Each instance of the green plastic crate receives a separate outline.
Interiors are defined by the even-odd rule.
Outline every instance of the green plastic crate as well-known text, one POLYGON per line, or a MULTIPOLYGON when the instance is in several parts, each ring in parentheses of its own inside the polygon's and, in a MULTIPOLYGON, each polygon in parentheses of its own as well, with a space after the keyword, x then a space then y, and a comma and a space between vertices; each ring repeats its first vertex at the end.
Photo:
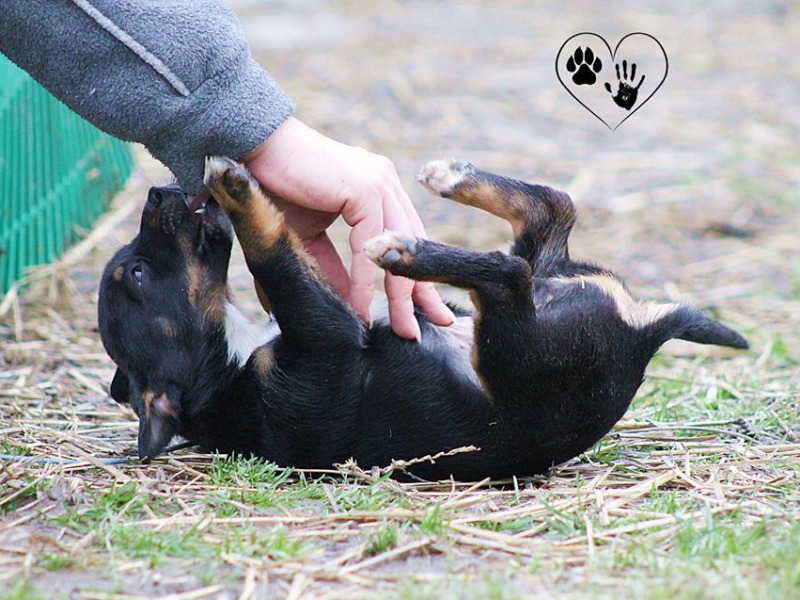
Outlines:
POLYGON ((99 215, 106 211, 115 193, 121 189, 132 169, 133 161, 129 146, 95 128, 57 100, 0 53, 0 296, 22 277, 25 266, 51 263, 77 240, 80 231, 89 229, 99 215))

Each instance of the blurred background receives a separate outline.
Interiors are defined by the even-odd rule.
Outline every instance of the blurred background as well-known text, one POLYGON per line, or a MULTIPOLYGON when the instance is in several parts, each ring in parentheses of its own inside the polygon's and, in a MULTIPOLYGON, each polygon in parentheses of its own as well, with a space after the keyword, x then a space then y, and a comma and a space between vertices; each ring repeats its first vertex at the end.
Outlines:
MULTIPOLYGON (((797 589, 797 543, 783 544, 783 531, 795 536, 797 496, 797 450, 800 443, 800 109, 800 4, 788 1, 560 2, 232 0, 256 56, 297 102, 300 120, 336 139, 392 158, 433 239, 485 250, 505 247, 511 228, 492 216, 428 195, 413 179, 421 164, 450 156, 507 175, 569 191, 580 214, 571 242, 572 256, 617 270, 638 295, 665 301, 686 301, 711 312, 749 337, 753 349, 738 353, 671 342, 655 360, 624 424, 585 457, 556 473, 542 488, 523 490, 535 522, 527 533, 495 529, 501 522, 481 522, 490 538, 530 544, 532 560, 488 550, 473 554, 445 527, 432 553, 389 562, 375 573, 411 590, 404 598, 441 597, 451 570, 482 581, 493 567, 497 583, 517 585, 525 598, 532 589, 578 589, 577 595, 532 594, 537 597, 767 597, 769 577, 797 589), (555 58, 564 41, 578 32, 597 32, 614 48, 623 35, 639 31, 656 36, 669 56, 669 75, 655 96, 613 132, 567 94, 555 75, 555 58), (672 460, 687 472, 661 491, 655 481, 669 471, 672 460), (609 504, 632 501, 622 521, 606 518, 609 504), (427 597, 410 587, 421 580, 432 582, 427 597), (642 517, 663 523, 646 537, 642 517), (716 513, 743 502, 751 513, 716 513), (584 507, 581 481, 594 484, 584 507), (765 573, 746 581, 755 560, 765 573), (714 427, 684 432, 687 422, 714 427), (705 559, 732 556, 722 567, 705 559), (643 431, 654 419, 666 427, 643 431), (754 593, 730 592, 742 584, 754 593), (562 513, 564 498, 577 499, 562 513)), ((118 457, 135 453, 136 421, 131 411, 107 398, 114 366, 99 343, 96 314, 97 284, 105 260, 135 235, 148 186, 172 180, 170 174, 139 147, 134 172, 109 215, 71 254, 45 269, 48 274, 0 307, 0 417, 4 452, 60 457, 118 457)), ((55 562, 73 532, 46 544, 62 502, 90 506, 83 515, 103 515, 119 506, 111 499, 118 481, 85 466, 8 462, 0 475, 0 506, 29 489, 40 496, 6 513, 7 529, 0 528, 0 584, 33 567, 41 590, 102 589, 109 580, 117 590, 151 596, 214 583, 219 572, 252 591, 251 573, 261 572, 282 596, 299 597, 306 575, 336 554, 344 565, 364 528, 360 524, 342 538, 320 538, 306 562, 256 549, 230 557, 227 540, 249 539, 237 520, 227 529, 190 529, 191 539, 213 539, 214 548, 226 548, 221 560, 209 563, 204 545, 190 558, 178 547, 158 572, 143 554, 113 554, 108 525, 95 524, 75 545, 88 553, 85 562, 55 562)), ((181 471, 184 455, 161 465, 125 467, 144 498, 173 503, 163 513, 207 515, 223 509, 197 493, 207 462, 181 471)), ((245 515, 287 510, 308 514, 323 509, 302 499, 294 506, 291 485, 280 493, 279 505, 243 506, 238 475, 232 497, 245 515)), ((230 279, 243 312, 264 319, 240 253, 230 279)), ((469 511, 489 517, 520 501, 491 492, 469 511)), ((280 529, 285 548, 314 539, 300 525, 280 529)), ((159 527, 142 538, 160 555, 173 531, 159 527)), ((354 487, 347 481, 332 488, 349 508, 354 487)), ((318 597, 376 597, 367 579, 361 592, 318 597)), ((347 230, 337 223, 334 240, 347 253, 347 230)), ((389 493, 405 510, 408 489, 389 493)), ((374 522, 383 524, 387 505, 377 503, 374 522)), ((515 597, 510 595, 451 593, 451 597, 515 597)), ((122 512, 139 505, 125 496, 122 512)), ((313 589, 332 591, 322 579, 313 589)), ((112 597, 91 591, 83 598, 112 597)))
MULTIPOLYGON (((574 258, 598 262, 622 275, 636 294, 661 300, 690 302, 713 313, 749 336, 763 361, 779 351, 800 381, 800 261, 797 234, 800 224, 800 150, 798 145, 800 82, 800 7, 788 0, 687 2, 503 2, 415 0, 372 3, 345 0, 230 0, 250 41, 252 54, 296 100, 298 118, 333 138, 388 156, 395 164, 433 239, 483 250, 504 248, 511 235, 507 224, 484 213, 430 196, 413 178, 428 160, 452 157, 473 162, 484 169, 568 191, 579 209, 579 219, 570 242, 574 258), (612 48, 628 33, 644 32, 658 38, 669 58, 669 73, 662 87, 613 132, 570 95, 557 79, 554 61, 565 40, 582 31, 603 36, 612 48)), ((98 270, 114 250, 131 239, 138 228, 138 214, 149 186, 171 180, 171 174, 139 148, 135 153, 137 170, 115 202, 116 215, 90 245, 92 261, 63 260, 52 268, 86 299, 72 320, 93 328, 98 270)), ((235 257, 231 281, 237 298, 252 317, 261 314, 240 255, 235 257)), ((332 237, 349 264, 346 226, 336 223, 332 237)), ((19 313, 12 326, 16 340, 22 339, 19 313)), ((61 288, 49 296, 64 300, 61 288)))
POLYGON ((413 181, 417 168, 428 160, 447 157, 469 160, 486 169, 569 190, 580 211, 572 255, 601 262, 623 273, 634 287, 651 294, 732 306, 755 295, 769 299, 800 300, 800 261, 796 255, 800 172, 798 139, 800 86, 798 6, 790 2, 563 2, 442 2, 433 0, 371 3, 359 2, 233 0, 257 58, 297 101, 299 118, 339 140, 384 154, 393 159, 433 238, 485 249, 503 244, 509 237, 507 226, 484 214, 431 197, 413 181), (556 78, 554 64, 559 47, 570 35, 588 30, 605 37, 612 48, 626 33, 648 32, 662 43, 671 62, 668 78, 651 100, 615 131, 610 131, 569 95, 556 78))

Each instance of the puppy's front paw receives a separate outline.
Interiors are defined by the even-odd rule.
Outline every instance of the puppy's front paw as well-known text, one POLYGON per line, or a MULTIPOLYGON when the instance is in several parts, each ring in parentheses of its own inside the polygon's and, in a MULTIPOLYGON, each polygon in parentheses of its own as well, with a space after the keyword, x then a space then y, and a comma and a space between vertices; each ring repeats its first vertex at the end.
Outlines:
POLYGON ((245 168, 245 167, 226 157, 206 157, 204 182, 212 195, 225 210, 234 210, 250 202, 259 189, 259 185, 245 168))
POLYGON ((449 159, 430 162, 423 166, 417 175, 417 180, 424 186, 432 192, 443 197, 448 197, 464 181, 465 177, 474 172, 475 168, 471 163, 449 159))
POLYGON ((407 264, 412 261, 417 250, 417 238, 408 235, 390 231, 385 231, 377 236, 376 236, 365 242, 363 248, 365 253, 368 258, 383 268, 388 268, 399 263, 407 264))

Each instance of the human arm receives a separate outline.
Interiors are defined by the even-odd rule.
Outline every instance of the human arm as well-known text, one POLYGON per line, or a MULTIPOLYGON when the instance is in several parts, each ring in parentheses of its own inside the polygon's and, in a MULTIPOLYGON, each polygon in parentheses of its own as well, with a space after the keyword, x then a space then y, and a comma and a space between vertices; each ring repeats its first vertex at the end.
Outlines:
POLYGON ((214 154, 239 157, 264 141, 295 109, 290 99, 278 85, 250 56, 246 39, 233 12, 221 0, 174 0, 167 2, 148 0, 76 0, 55 2, 51 0, 5 0, 0 21, 0 50, 73 110, 103 130, 122 139, 139 142, 171 169, 185 191, 193 195, 202 189, 204 156, 214 154))
MULTIPOLYGON (((0 50, 29 73, 66 104, 100 128, 120 138, 140 142, 169 167, 185 191, 193 195, 201 190, 205 155, 221 155, 242 158, 269 192, 280 196, 290 224, 297 229, 334 288, 351 302, 359 314, 368 320, 376 268, 366 260, 361 249, 362 242, 386 228, 422 236, 422 226, 388 159, 334 141, 289 118, 294 105, 273 79, 251 59, 245 36, 234 14, 220 0, 70 0, 6 0, 0 26, 0 50), (341 213, 352 227, 351 244, 355 255, 349 278, 324 229, 341 213)), ((412 297, 436 324, 448 324, 453 318, 431 286, 391 276, 385 280, 393 329, 404 338, 420 337, 413 313, 412 297)))

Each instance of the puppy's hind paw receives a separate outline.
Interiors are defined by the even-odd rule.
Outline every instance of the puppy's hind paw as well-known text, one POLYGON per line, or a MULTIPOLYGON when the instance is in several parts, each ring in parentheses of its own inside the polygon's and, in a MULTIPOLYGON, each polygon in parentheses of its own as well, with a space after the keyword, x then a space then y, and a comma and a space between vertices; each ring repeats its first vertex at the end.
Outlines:
POLYGON ((389 231, 385 231, 364 243, 363 249, 368 258, 383 268, 389 268, 398 264, 407 264, 412 261, 417 250, 418 241, 415 237, 400 233, 389 231))
POLYGON ((259 189, 258 183, 243 166, 226 157, 206 157, 204 182, 212 195, 223 208, 232 209, 238 205, 248 203, 259 189))
POLYGON ((417 175, 417 179, 422 185, 435 194, 444 197, 450 196, 453 192, 464 180, 469 175, 475 172, 475 167, 470 163, 449 159, 430 162, 423 166, 417 175))

